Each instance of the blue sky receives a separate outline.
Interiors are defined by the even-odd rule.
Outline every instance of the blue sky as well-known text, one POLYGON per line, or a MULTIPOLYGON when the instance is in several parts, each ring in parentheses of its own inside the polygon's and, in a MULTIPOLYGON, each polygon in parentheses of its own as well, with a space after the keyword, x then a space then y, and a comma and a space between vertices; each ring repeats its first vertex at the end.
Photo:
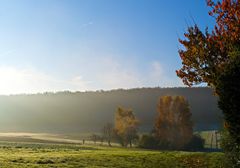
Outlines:
POLYGON ((121 88, 150 87, 166 87, 183 86, 181 82, 175 74, 175 70, 181 67, 181 61, 177 52, 179 47, 178 38, 182 36, 188 25, 192 25, 194 20, 203 30, 207 25, 211 28, 214 22, 213 18, 208 16, 208 8, 204 0, 174 0, 170 1, 156 0, 7 0, 0 0, 0 94, 37 93, 35 92, 70 90, 74 91, 78 90, 82 91, 89 90, 105 90, 121 88))

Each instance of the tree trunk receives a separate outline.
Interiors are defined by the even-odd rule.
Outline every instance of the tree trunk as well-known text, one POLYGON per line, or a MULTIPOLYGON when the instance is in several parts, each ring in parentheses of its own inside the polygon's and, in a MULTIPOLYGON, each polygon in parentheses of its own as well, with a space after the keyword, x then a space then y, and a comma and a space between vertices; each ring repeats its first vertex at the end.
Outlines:
POLYGON ((132 141, 130 139, 130 148, 132 148, 132 141))
POLYGON ((111 146, 111 142, 112 141, 108 140, 108 145, 111 146))

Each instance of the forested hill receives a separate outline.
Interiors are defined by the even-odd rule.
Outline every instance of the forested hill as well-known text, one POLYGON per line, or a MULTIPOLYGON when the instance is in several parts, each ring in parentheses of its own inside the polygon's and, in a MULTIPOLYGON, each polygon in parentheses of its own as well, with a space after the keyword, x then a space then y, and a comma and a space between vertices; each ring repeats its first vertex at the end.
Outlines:
POLYGON ((165 95, 182 95, 186 97, 190 104, 194 122, 195 130, 215 129, 220 127, 222 123, 221 118, 221 113, 217 106, 217 98, 213 96, 213 91, 208 88, 140 88, 138 89, 105 91, 89 92, 67 92, 51 93, 27 95, 0 96, 0 131, 33 132, 67 133, 75 133, 79 132, 83 133, 100 131, 103 125, 108 122, 113 122, 114 114, 118 106, 132 108, 137 117, 140 119, 140 131, 150 131, 152 128, 156 114, 156 108, 159 97, 165 95))

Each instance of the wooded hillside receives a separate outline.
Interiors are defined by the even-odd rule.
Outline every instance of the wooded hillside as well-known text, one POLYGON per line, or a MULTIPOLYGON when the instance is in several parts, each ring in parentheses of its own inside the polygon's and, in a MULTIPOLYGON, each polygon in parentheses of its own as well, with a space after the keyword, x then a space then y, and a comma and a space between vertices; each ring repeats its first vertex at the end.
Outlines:
POLYGON ((89 92, 67 92, 51 93, 27 95, 0 96, 0 131, 40 132, 61 133, 75 133, 79 132, 83 133, 90 132, 96 132, 100 131, 105 123, 113 121, 115 112, 118 106, 122 106, 128 108, 132 108, 134 113, 140 120, 140 131, 150 131, 152 128, 154 123, 154 119, 157 113, 156 110, 158 100, 160 96, 167 95, 180 95, 184 96, 188 99, 193 116, 194 126, 194 130, 206 130, 219 128, 222 124, 221 119, 221 113, 217 106, 217 99, 214 95, 211 89, 207 88, 140 88, 138 89, 105 91, 89 92))

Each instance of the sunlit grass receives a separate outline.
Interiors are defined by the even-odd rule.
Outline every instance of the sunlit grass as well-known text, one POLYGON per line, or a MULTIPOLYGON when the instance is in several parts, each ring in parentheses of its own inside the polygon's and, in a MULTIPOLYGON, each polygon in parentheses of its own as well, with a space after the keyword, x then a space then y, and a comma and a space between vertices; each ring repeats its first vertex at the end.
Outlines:
POLYGON ((223 153, 202 153, 198 152, 194 153, 188 152, 176 152, 158 151, 144 150, 138 149, 120 148, 114 147, 114 148, 99 146, 88 146, 68 144, 45 144, 23 143, 12 143, 2 142, 0 145, 0 166, 8 168, 9 167, 78 167, 93 167, 97 168, 104 167, 115 167, 128 168, 137 167, 135 168, 146 167, 152 168, 161 167, 161 168, 168 167, 189 167, 203 168, 208 167, 212 168, 216 167, 221 167, 221 161, 223 158, 223 153))

